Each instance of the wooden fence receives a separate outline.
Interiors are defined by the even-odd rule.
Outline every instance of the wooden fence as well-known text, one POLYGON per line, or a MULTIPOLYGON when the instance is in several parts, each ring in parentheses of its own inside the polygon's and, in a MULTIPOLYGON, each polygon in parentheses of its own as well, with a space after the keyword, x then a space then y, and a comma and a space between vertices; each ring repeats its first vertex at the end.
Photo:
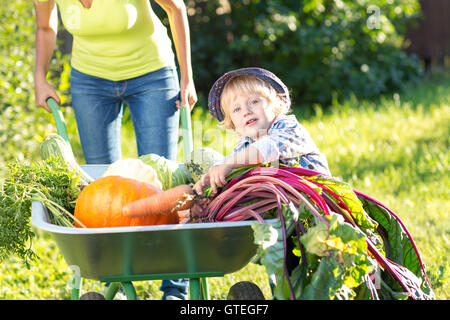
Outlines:
POLYGON ((407 33, 407 39, 409 39, 410 45, 405 51, 416 54, 424 61, 426 69, 429 70, 431 65, 438 64, 442 66, 448 65, 448 59, 450 55, 450 0, 419 0, 421 7, 422 17, 418 19, 416 26, 409 26, 407 33))

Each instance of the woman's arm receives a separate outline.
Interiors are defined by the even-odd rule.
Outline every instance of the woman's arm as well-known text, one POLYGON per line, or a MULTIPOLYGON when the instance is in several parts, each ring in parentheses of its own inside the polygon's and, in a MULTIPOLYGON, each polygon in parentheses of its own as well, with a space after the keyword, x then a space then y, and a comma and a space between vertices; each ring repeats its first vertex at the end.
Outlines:
POLYGON ((35 72, 35 98, 36 104, 50 112, 50 109, 46 102, 46 98, 53 97, 60 104, 60 100, 54 89, 49 85, 46 79, 46 76, 48 72, 51 58, 56 44, 57 21, 57 9, 54 0, 49 1, 34 1, 36 21, 37 26, 35 42, 36 49, 35 72))
MULTIPOLYGON (((155 0, 164 10, 168 15, 172 37, 173 38, 180 70, 180 77, 181 102, 184 107, 190 106, 191 111, 197 100, 197 96, 194 84, 191 62, 191 55, 190 42, 189 27, 185 5, 182 0, 155 0)), ((178 102, 176 107, 180 107, 178 102)))

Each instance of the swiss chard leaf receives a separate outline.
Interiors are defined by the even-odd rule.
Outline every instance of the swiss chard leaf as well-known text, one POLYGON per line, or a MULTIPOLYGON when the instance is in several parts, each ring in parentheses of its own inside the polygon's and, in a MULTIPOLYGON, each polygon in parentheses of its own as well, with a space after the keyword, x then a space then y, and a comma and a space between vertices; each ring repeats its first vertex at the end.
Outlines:
POLYGON ((260 264, 264 265, 269 278, 275 286, 274 295, 278 299, 286 299, 286 298, 283 292, 284 274, 284 245, 281 224, 281 220, 277 219, 275 223, 271 224, 257 223, 252 223, 252 227, 254 231, 255 243, 260 246, 258 250, 259 262, 260 264))
POLYGON ((366 276, 374 270, 373 261, 368 258, 367 253, 367 245, 365 235, 344 221, 342 217, 336 214, 330 216, 325 216, 330 222, 329 228, 319 221, 316 221, 315 227, 310 228, 308 232, 300 238, 308 254, 313 255, 307 260, 318 259, 320 263, 316 269, 312 271, 309 282, 305 287, 300 298, 305 299, 348 299, 353 298, 356 294, 353 289, 358 287, 363 284, 366 276))
MULTIPOLYGON (((298 209, 291 204, 282 204, 282 210, 283 222, 286 227, 282 227, 282 221, 279 217, 274 224, 255 223, 251 224, 254 232, 255 243, 259 246, 258 257, 258 262, 265 266, 268 275, 274 287, 274 296, 278 299, 290 299, 290 291, 288 283, 288 279, 289 275, 286 275, 285 265, 285 251, 286 241, 293 241, 290 237, 293 233, 295 226, 298 222, 303 210, 307 210, 306 206, 300 206, 298 209)), ((286 252, 288 254, 292 254, 292 252, 286 252)))
MULTIPOLYGON (((300 264, 294 268, 290 275, 286 275, 284 265, 284 253, 283 230, 280 218, 272 225, 257 223, 252 224, 255 234, 255 241, 259 247, 260 263, 265 266, 266 270, 274 286, 273 294, 278 299, 290 299, 290 292, 288 284, 288 276, 294 292, 296 299, 350 299, 356 296, 354 289, 362 285, 367 275, 373 271, 373 262, 367 255, 367 245, 365 239, 365 235, 354 228, 349 224, 344 222, 342 217, 336 214, 324 217, 330 222, 329 227, 318 219, 300 239, 306 250, 306 256, 302 257, 300 248, 297 246, 293 253, 300 257, 300 264), (302 258, 306 260, 307 269, 301 264, 302 258)), ((288 206, 283 206, 283 217, 287 225, 293 223, 292 218, 299 213, 288 206)))
POLYGON ((382 251, 383 249, 383 243, 381 238, 377 232, 377 228, 378 224, 376 220, 372 219, 370 215, 366 213, 360 200, 350 185, 346 183, 333 178, 318 176, 309 177, 309 179, 322 187, 324 192, 330 191, 339 198, 335 199, 333 195, 330 194, 330 198, 345 212, 347 207, 352 217, 356 224, 366 235, 377 248, 382 251), (344 203, 345 208, 339 203, 338 199, 344 203))
POLYGON ((365 230, 369 229, 375 232, 377 225, 377 223, 373 220, 370 217, 364 210, 362 205, 357 196, 354 192, 350 185, 344 182, 335 179, 319 176, 315 176, 310 178, 315 182, 324 187, 329 190, 338 195, 339 197, 348 208, 352 214, 353 218, 357 224, 361 229, 365 230))
MULTIPOLYGON (((384 235, 385 239, 385 247, 386 257, 390 260, 406 268, 419 278, 421 282, 420 288, 425 294, 432 295, 432 290, 428 283, 420 262, 420 259, 411 240, 400 222, 386 209, 374 202, 364 197, 359 197, 365 209, 370 215, 374 219, 379 223, 380 234, 384 235)), ((392 279, 387 277, 386 280, 393 289, 399 291, 401 290, 401 286, 392 279)))

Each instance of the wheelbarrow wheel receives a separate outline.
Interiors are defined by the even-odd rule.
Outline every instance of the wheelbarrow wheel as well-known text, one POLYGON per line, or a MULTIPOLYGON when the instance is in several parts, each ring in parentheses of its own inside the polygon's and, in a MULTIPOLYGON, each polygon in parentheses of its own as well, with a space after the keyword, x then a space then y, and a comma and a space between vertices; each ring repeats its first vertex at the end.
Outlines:
POLYGON ((251 282, 247 281, 242 281, 235 284, 231 287, 227 296, 227 300, 266 300, 262 292, 259 287, 255 284, 251 282))
POLYGON ((80 300, 105 300, 105 298, 101 293, 95 292, 88 292, 84 294, 80 297, 80 300))

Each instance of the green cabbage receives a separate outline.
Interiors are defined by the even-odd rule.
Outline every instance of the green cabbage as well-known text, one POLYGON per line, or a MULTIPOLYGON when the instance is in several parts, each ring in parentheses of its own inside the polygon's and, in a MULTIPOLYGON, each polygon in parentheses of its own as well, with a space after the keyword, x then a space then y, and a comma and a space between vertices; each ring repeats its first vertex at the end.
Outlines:
POLYGON ((166 190, 182 184, 190 184, 190 179, 188 175, 179 164, 174 161, 165 158, 156 154, 147 154, 139 157, 144 163, 152 167, 156 170, 159 181, 161 182, 164 190, 166 190))
POLYGON ((224 159, 224 156, 216 150, 206 147, 202 148, 194 149, 190 154, 184 163, 184 167, 189 174, 193 181, 196 182, 200 179, 203 174, 208 172, 209 168, 215 163, 224 159))

